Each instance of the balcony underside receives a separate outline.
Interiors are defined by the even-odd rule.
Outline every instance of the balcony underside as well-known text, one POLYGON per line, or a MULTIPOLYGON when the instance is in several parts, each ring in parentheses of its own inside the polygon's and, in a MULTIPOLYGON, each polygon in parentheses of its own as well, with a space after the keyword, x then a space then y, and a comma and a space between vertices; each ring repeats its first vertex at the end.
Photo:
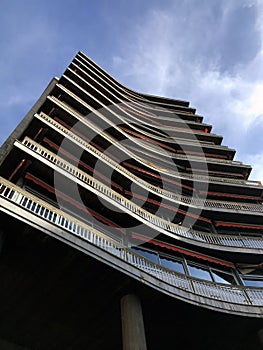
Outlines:
MULTIPOLYGON (((3 200, 1 209, 2 213, 2 217, 1 221, 4 231, 9 231, 13 222, 20 221, 55 238, 120 271, 140 282, 177 299, 210 309, 232 314, 251 317, 257 317, 261 318, 263 314, 262 307, 262 291, 259 289, 245 289, 241 287, 230 286, 230 287, 214 283, 210 283, 197 279, 189 279, 180 274, 175 275, 167 270, 162 269, 157 265, 151 263, 141 259, 120 243, 113 241, 98 231, 89 226, 81 227, 78 222, 73 223, 70 216, 61 215, 60 211, 55 212, 49 209, 41 210, 42 217, 33 214, 18 207, 18 206, 3 200)), ((13 229, 16 233, 20 231, 19 224, 15 224, 13 229)), ((33 202, 27 200, 25 206, 33 205, 33 202)), ((39 201, 40 205, 36 207, 39 211, 43 202, 39 201)), ((17 196, 14 191, 13 195, 17 196)))
POLYGON ((172 348, 199 349, 222 349, 257 350, 261 349, 257 334, 263 320, 228 315, 208 310, 173 299, 154 290, 95 259, 53 238, 48 236, 25 224, 9 219, 3 214, 1 224, 6 237, 1 255, 0 274, 1 281, 0 298, 0 338, 10 343, 14 343, 29 349, 49 350, 65 349, 116 350, 121 349, 121 338, 120 299, 124 294, 132 292, 140 296, 142 302, 148 347, 149 350, 156 350, 172 348))

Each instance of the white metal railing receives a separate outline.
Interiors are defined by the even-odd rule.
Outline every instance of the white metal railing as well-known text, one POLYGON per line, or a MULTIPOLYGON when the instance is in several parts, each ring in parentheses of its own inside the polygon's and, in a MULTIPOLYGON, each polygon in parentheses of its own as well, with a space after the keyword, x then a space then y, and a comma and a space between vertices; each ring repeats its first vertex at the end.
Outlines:
POLYGON ((204 162, 216 164, 220 163, 225 164, 234 165, 232 166, 239 165, 243 165, 243 163, 239 161, 236 161, 223 159, 212 157, 206 157, 205 154, 198 156, 193 155, 189 154, 190 155, 175 153, 177 152, 170 152, 162 149, 162 148, 150 143, 150 142, 138 139, 132 136, 129 138, 139 145, 143 147, 147 146, 147 150, 153 151, 153 152, 169 158, 180 159, 191 161, 204 162))
MULTIPOLYGON (((179 159, 185 159, 187 160, 192 159, 196 161, 202 161, 202 157, 194 156, 190 155, 188 156, 170 152, 160 152, 160 148, 156 148, 152 145, 152 150, 167 157, 168 156, 179 159)), ((243 162, 230 160, 214 158, 215 157, 207 157, 206 162, 218 164, 217 163, 233 165, 242 165, 243 162)), ((91 76, 80 67, 74 64, 78 70, 80 70, 91 79, 106 90, 109 94, 117 98, 116 96, 105 87, 105 84, 103 85, 91 76)), ((60 85, 60 89, 61 88, 81 103, 85 105, 85 101, 84 101, 67 89, 64 86, 60 85)), ((126 121, 122 118, 119 113, 118 115, 111 110, 101 102, 93 96, 92 96, 95 100, 117 117, 124 122, 126 121)), ((134 117, 131 113, 122 108, 119 104, 115 105, 115 106, 125 113, 129 117, 134 117)), ((111 100, 110 100, 108 96, 104 95, 101 91, 97 89, 93 86, 96 91, 113 104, 115 103, 111 100)), ((206 145, 213 148, 229 149, 228 147, 220 145, 206 145)), ((130 136, 126 133, 124 133, 126 137, 130 138, 132 140, 136 143, 140 142, 136 139, 130 136)), ((80 76, 78 77, 83 80, 89 85, 91 84, 80 76)), ((136 130, 138 129, 129 123, 126 123, 136 130)), ((166 141, 168 141, 163 138, 158 138, 166 141)), ((74 72, 69 68, 72 73, 77 74, 74 72)), ((116 128, 120 131, 121 132, 120 128, 116 128)), ((82 89, 79 85, 78 88, 82 89)), ((103 82, 107 85, 105 81, 103 82)), ((85 91, 86 95, 88 93, 85 91)), ((125 106, 127 104, 124 102, 125 106)), ((151 147, 148 145, 149 149, 151 147)), ((152 136, 154 135, 149 135, 152 136)))
MULTIPOLYGON (((218 178, 218 181, 216 177, 215 176, 215 181, 227 183, 237 183, 241 184, 242 183, 246 185, 261 186, 263 184, 259 181, 248 180, 230 179, 222 179, 218 178)), ((73 63, 77 68, 78 69, 82 70, 85 74, 89 76, 82 68, 78 66, 73 63)), ((74 58, 81 63, 83 65, 89 70, 91 69, 85 65, 84 65, 82 61, 79 61, 77 57, 74 58)), ((150 115, 147 116, 158 118, 155 114, 151 113, 150 115)), ((124 100, 119 99, 119 100, 127 106, 126 101, 124 100)), ((220 145, 220 148, 229 149, 228 147, 220 145)), ((93 70, 93 75, 94 73, 97 77, 99 75, 93 70)), ((149 104, 149 102, 147 99, 143 99, 145 102, 149 104)), ((213 181, 213 177, 209 177, 209 181, 213 181)), ((130 100, 130 102, 128 105, 129 106, 131 105, 129 104, 134 102, 134 100, 130 100)), ((111 84, 111 88, 113 88, 116 92, 117 90, 111 84)), ((136 94, 136 99, 140 98, 140 96, 136 94)), ((129 116, 133 117, 130 113, 125 113, 129 116)), ((160 110, 168 112, 167 109, 162 109, 160 110)), ((102 78, 105 84, 106 84, 110 85, 102 78)), ((174 117, 169 120, 174 121, 174 117)), ((199 124, 201 124, 200 123, 194 122, 192 123, 199 124)), ((203 125, 207 125, 209 124, 202 123, 203 125)), ((201 174, 200 177, 200 181, 202 177, 202 175, 201 174)), ((195 176, 195 180, 199 178, 195 176)), ((162 120, 165 119, 162 115, 162 120)), ((129 93, 132 91, 128 89, 129 93)), ((96 67, 94 67, 96 71, 97 71, 96 67)), ((174 114, 174 111, 170 113, 174 114)), ((191 177, 190 173, 188 177, 191 177)), ((121 93, 123 96, 127 96, 125 95, 124 95, 121 93)), ((145 104, 142 105, 145 107, 145 104)), ((82 57, 82 59, 86 60, 82 57)), ((219 146, 213 145, 217 147, 219 146)), ((86 63, 90 64, 89 62, 86 63)), ((91 79, 95 80, 94 78, 91 79)), ((113 84, 116 85, 116 83, 113 84)), ((123 88, 122 89, 124 92, 123 88)), ((195 116, 197 115, 192 115, 195 116)), ((241 162, 236 162, 239 163, 241 162)))
POLYGON ((16 141, 15 145, 22 145, 37 155, 49 162, 51 167, 55 169, 54 165, 59 169, 60 169, 80 180, 82 184, 93 192, 104 197, 120 207, 125 211, 129 213, 136 218, 140 218, 143 223, 150 223, 153 228, 165 234, 169 233, 170 234, 182 237, 188 241, 202 242, 203 245, 216 245, 217 249, 222 246, 227 247, 245 248, 254 249, 263 249, 263 239, 255 237, 246 237, 227 235, 212 234, 194 230, 180 226, 157 216, 147 211, 126 198, 78 168, 41 146, 27 137, 23 140, 22 144, 16 141))
MULTIPOLYGON (((130 90, 125 89, 121 89, 124 91, 122 92, 118 90, 112 85, 110 85, 111 89, 114 89, 117 93, 118 94, 116 95, 107 89, 107 84, 109 87, 109 83, 103 78, 101 77, 99 78, 103 80, 103 85, 96 79, 94 78, 79 66, 72 62, 72 63, 77 69, 78 70, 82 71, 84 74, 101 86, 109 93, 116 98, 120 99, 120 98, 116 96, 120 94, 124 97, 129 98, 127 99, 131 101, 129 102, 134 102, 134 97, 131 97, 127 96, 127 93, 130 94, 130 90)), ((148 108, 153 109, 153 106, 155 112, 159 110, 160 111, 165 112, 171 114, 176 112, 172 112, 167 109, 163 107, 155 106, 155 102, 151 102, 147 99, 140 97, 137 95, 135 96, 136 100, 140 99, 144 102, 143 105, 144 108, 148 108)), ((197 116, 191 113, 193 112, 178 110, 178 113, 186 114, 187 116, 191 115, 195 118, 197 116)), ((82 63, 78 58, 74 58, 80 63, 87 68, 88 67, 82 63)), ((188 110, 191 107, 188 107, 184 106, 183 108, 188 110)), ((92 70, 93 74, 95 74, 98 78, 98 75, 92 70)), ((172 106, 176 108, 176 105, 172 106)), ((68 69, 72 71, 70 68, 68 69)), ((171 108, 171 105, 167 105, 170 106, 171 108)), ((89 67, 88 70, 90 70, 89 67)))
MULTIPOLYGON (((157 186, 155 186, 135 175, 102 152, 101 152, 96 148, 92 146, 82 138, 77 135, 73 132, 63 126, 47 115, 41 111, 40 115, 36 114, 35 117, 39 119, 64 136, 68 138, 73 142, 77 144, 81 147, 84 147, 86 151, 97 157, 103 161, 114 169, 118 169, 119 172, 131 180, 142 186, 148 190, 154 193, 173 201, 181 201, 182 197, 177 195, 170 191, 165 190, 157 186)), ((208 181, 212 180, 213 181, 220 182, 224 182, 224 178, 213 178, 210 177, 205 179, 208 181)), ((240 179, 235 181, 231 181, 234 183, 239 183, 240 179)), ((199 175, 197 179, 202 178, 203 181, 204 178, 199 175)), ((251 184, 254 185, 253 181, 251 184)), ((193 177, 196 179, 196 176, 193 177)))
MULTIPOLYGON (((0 177, 0 199, 6 200, 52 224, 102 249, 152 276, 181 290, 196 294, 206 298, 213 299, 223 302, 227 302, 232 304, 231 309, 235 310, 235 304, 239 305, 237 309, 240 312, 240 305, 253 306, 263 306, 263 288, 255 288, 232 285, 224 285, 197 279, 168 269, 145 258, 134 252, 130 249, 90 226, 56 208, 8 181, 0 177)), ((179 292, 174 291, 175 295, 179 292)))
POLYGON ((120 173, 141 186, 145 188, 153 193, 166 198, 172 201, 176 201, 178 202, 182 197, 170 191, 165 190, 157 186, 151 184, 137 176, 106 155, 105 153, 101 152, 96 148, 68 129, 63 126, 59 123, 42 112, 41 111, 40 115, 36 114, 35 117, 39 119, 64 136, 81 147, 84 147, 85 151, 95 156, 99 159, 103 161, 108 165, 114 169, 117 169, 120 173))
MULTIPOLYGON (((89 93, 79 85, 75 82, 65 75, 64 77, 70 81, 71 83, 75 85, 87 95, 92 98, 96 103, 100 104, 102 108, 106 109, 109 112, 115 117, 125 123, 125 119, 121 117, 121 113, 116 113, 112 108, 104 104, 90 93, 89 93)), ((131 138, 129 134, 124 131, 115 123, 114 123, 103 114, 95 110, 98 116, 113 126, 117 130, 125 135, 129 139, 133 140, 134 143, 138 143, 138 139, 131 138)), ((61 89, 81 104, 90 110, 93 108, 77 95, 67 88, 61 84, 57 84, 61 89)), ((93 86, 92 88, 96 90, 98 94, 101 94, 104 98, 108 99, 111 104, 127 115, 131 117, 131 114, 120 108, 119 104, 116 104, 106 96, 104 95, 98 90, 93 86)), ((197 143, 185 138, 177 138, 182 144, 200 147, 199 142, 197 143)), ((228 150, 230 149, 226 146, 211 144, 206 144, 206 146, 211 149, 224 149, 228 150)), ((242 164, 241 162, 231 161, 227 161, 234 164, 242 164)), ((177 153, 171 153, 170 156, 177 158, 177 153)), ((209 161, 214 159, 215 163, 218 158, 211 158, 206 159, 209 161)), ((79 76, 79 78, 87 83, 83 78, 79 76)), ((129 125, 134 128, 131 124, 126 122, 129 125)), ((193 158, 190 154, 188 158, 193 158)), ((73 74, 77 74, 76 73, 72 71, 73 74)), ((160 148, 159 151, 160 153, 160 148)))
MULTIPOLYGON (((213 200, 192 197, 190 196, 179 195, 175 193, 169 195, 170 191, 165 191, 155 186, 150 186, 147 182, 142 180, 138 181, 138 177, 134 176, 133 179, 137 178, 136 181, 141 184, 148 188, 154 188, 157 194, 161 193, 165 193, 166 197, 171 198, 178 203, 197 208, 202 209, 217 208, 238 211, 242 211, 259 213, 263 213, 263 204, 244 203, 231 201, 213 200)), ((59 164, 64 164, 63 167, 64 169, 70 168, 72 172, 76 173, 78 178, 80 175, 77 173, 82 173, 82 175, 87 177, 90 181, 96 182, 97 186, 101 186, 105 187, 105 191, 111 191, 121 198, 121 200, 127 200, 126 198, 120 195, 113 190, 87 174, 55 154, 27 137, 26 136, 21 143, 30 149, 37 153, 40 153, 46 158, 53 163, 57 163, 56 159, 59 158, 59 164)), ((97 156, 103 157, 101 152, 97 151, 97 156)), ((111 160, 111 162, 116 164, 114 166, 118 164, 111 160)), ((106 158, 110 159, 109 157, 106 158)), ((105 154, 104 157, 105 160, 105 154)))
MULTIPOLYGON (((177 131, 183 131, 189 134, 195 134, 203 135, 205 132, 200 129, 194 129, 195 126, 209 127, 209 124, 203 123, 187 120, 181 119, 175 112, 172 118, 166 117, 163 114, 161 120, 159 118, 156 113, 148 113, 140 107, 134 105, 133 101, 128 101, 124 99, 119 99, 120 103, 119 107, 125 111, 127 110, 130 114, 124 118, 130 121, 136 120, 144 124, 158 129, 158 125, 162 130, 177 131), (166 121, 174 123, 174 125, 165 125, 166 121), (190 124, 194 127, 191 129, 188 124, 190 124), (187 131, 186 127, 189 129, 187 131), (131 120, 130 115, 132 118, 131 120)), ((206 133, 206 136, 216 137, 219 135, 212 133, 206 133)), ((165 136, 161 133, 160 133, 155 130, 161 137, 165 136)), ((145 104, 149 105, 149 101, 145 104)), ((227 146, 223 146, 224 149, 227 146)), ((200 142, 205 142, 204 140, 200 142)), ((214 143, 211 144, 214 145, 214 143)))
MULTIPOLYGON (((112 80, 110 85, 105 79, 105 75, 101 73, 97 74, 96 71, 98 72, 97 68, 94 66, 92 67, 92 73, 94 74, 98 77, 103 80, 103 87, 105 88, 106 85, 110 86, 112 90, 113 89, 119 94, 126 98, 131 102, 129 103, 136 103, 144 108, 147 106, 147 109, 154 109, 155 113, 157 111, 165 112, 165 113, 174 115, 175 113, 176 112, 163 107, 157 106, 154 104, 157 102, 152 102, 148 99, 139 95, 138 93, 134 92, 131 91, 131 90, 124 87, 121 87, 122 93, 119 89, 120 87, 118 82, 117 84, 112 80), (139 101, 143 101, 142 105, 139 101), (127 96, 127 92, 129 95, 131 96, 127 96), (102 78, 101 74, 104 76, 102 78), (117 88, 113 87, 116 86, 117 88)), ((88 63, 82 56, 81 59, 86 61, 85 65, 82 61, 77 58, 79 57, 75 57, 75 60, 81 63, 86 68, 90 71, 91 71, 91 69, 86 65, 90 65, 89 61, 88 63)), ((194 117, 198 117, 197 115, 190 113, 186 111, 178 110, 177 113, 179 113, 184 114, 188 116, 191 115, 194 117)), ((74 62, 71 62, 77 67, 75 68, 79 69, 87 75, 90 76, 88 73, 79 66, 74 64, 74 62)), ((167 107, 170 108, 168 107, 176 108, 177 104, 173 105, 168 104, 167 107)), ((170 118, 172 122, 174 118, 170 118)), ((149 98, 152 95, 148 95, 149 98)), ((155 116, 156 119, 159 116, 155 116)), ((190 107, 186 107, 187 109, 190 107)), ((97 79, 96 82, 98 83, 97 79)))
MULTIPOLYGON (((48 96, 48 100, 49 99, 64 109, 73 116, 88 126, 93 130, 101 135, 110 142, 130 156, 134 158, 139 162, 155 170, 160 171, 166 174, 174 177, 179 179, 178 172, 171 171, 167 172, 151 163, 151 164, 146 160, 141 157, 137 156, 133 154, 125 147, 121 144, 116 142, 111 136, 102 130, 97 128, 89 122, 81 115, 69 106, 53 96, 48 96)), ((255 186, 263 186, 260 182, 256 181, 252 181, 222 177, 209 176, 203 175, 194 174, 194 175, 186 173, 180 173, 180 178, 189 180, 211 182, 229 184, 236 184, 250 186, 250 185, 255 186)), ((53 120, 42 112, 40 114, 44 119, 49 120, 46 118, 53 120)), ((94 110, 93 113, 99 113, 98 111, 94 110)))
MULTIPOLYGON (((174 158, 191 159, 193 158, 197 161, 202 161, 203 156, 195 156, 190 154, 186 157, 175 152, 166 152, 163 156, 169 156, 174 158)), ((121 116, 121 113, 116 114, 112 109, 107 106, 103 105, 98 99, 94 99, 113 114, 120 120, 130 126, 131 128, 141 132, 141 130, 138 130, 134 125, 129 123, 126 118, 121 116)), ((219 163, 224 163, 232 165, 236 165, 237 164, 242 165, 242 162, 230 160, 221 159, 213 157, 208 157, 207 160, 208 162, 219 163)), ((71 96, 80 103, 84 105, 89 108, 85 101, 68 89, 65 86, 58 84, 59 87, 71 96)), ((177 140, 173 139, 172 142, 178 142, 178 140, 186 145, 190 145, 194 146, 198 145, 196 144, 197 139, 193 140, 185 138, 177 137, 177 140)), ((206 143, 202 141, 198 140, 198 144, 211 148, 222 149, 229 149, 227 146, 217 145, 209 143, 206 143)), ((114 106, 124 113, 129 117, 134 117, 131 113, 122 108, 121 104, 114 104, 114 102, 108 99, 114 106)), ((139 143, 138 139, 130 137, 127 133, 122 131, 123 130, 116 125, 115 124, 115 128, 129 138, 135 143, 139 143)), ((145 132, 145 135, 148 135, 150 137, 156 138, 161 141, 167 141, 167 139, 163 137, 157 136, 150 133, 145 132)), ((189 134, 193 135, 193 132, 186 131, 185 134, 189 134)), ((161 149, 159 148, 154 151, 160 153, 161 149)), ((109 98, 107 96, 103 95, 105 98, 109 98)), ((212 135, 211 133, 206 135, 212 135)), ((82 88, 79 86, 80 90, 82 88)), ((100 92, 97 90, 98 94, 100 92)))

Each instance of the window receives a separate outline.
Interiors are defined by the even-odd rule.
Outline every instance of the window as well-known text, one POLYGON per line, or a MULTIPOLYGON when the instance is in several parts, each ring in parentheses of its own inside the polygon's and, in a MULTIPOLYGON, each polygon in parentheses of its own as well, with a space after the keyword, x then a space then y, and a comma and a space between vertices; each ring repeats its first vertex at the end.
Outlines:
POLYGON ((152 252, 141 249, 136 248, 132 248, 132 250, 136 253, 141 255, 147 259, 148 259, 156 263, 159 263, 159 260, 157 254, 156 254, 152 252))
POLYGON ((258 287, 263 288, 263 277, 261 276, 258 277, 258 278, 255 276, 248 276, 247 278, 243 277, 243 281, 245 286, 258 287))
POLYGON ((212 274, 213 278, 216 283, 231 284, 236 284, 236 282, 234 276, 232 274, 224 272, 225 271, 213 270, 212 268, 212 274))
POLYGON ((196 278, 205 280, 210 281, 212 281, 212 278, 210 273, 208 269, 202 267, 197 265, 188 264, 188 269, 191 276, 196 278))
POLYGON ((253 264, 251 267, 241 268, 239 270, 241 273, 240 277, 241 277, 245 286, 258 287, 263 288, 263 269, 257 266, 253 266, 253 264))
POLYGON ((183 274, 185 273, 184 269, 183 264, 181 261, 168 258, 169 257, 162 257, 161 255, 160 259, 161 265, 165 267, 166 268, 170 269, 183 274))
MULTIPOLYGON (((191 277, 206 281, 228 285, 237 285, 238 281, 231 268, 225 267, 225 270, 218 268, 216 264, 214 263, 203 265, 199 264, 198 261, 188 261, 184 259, 181 255, 175 256, 170 256, 163 253, 154 252, 148 249, 133 247, 132 250, 138 254, 155 263, 159 264, 165 268, 166 268, 181 274, 189 274, 191 277)), ((263 287, 263 277, 261 278, 258 276, 249 276, 249 278, 244 278, 244 285, 251 286, 259 287, 263 287)))

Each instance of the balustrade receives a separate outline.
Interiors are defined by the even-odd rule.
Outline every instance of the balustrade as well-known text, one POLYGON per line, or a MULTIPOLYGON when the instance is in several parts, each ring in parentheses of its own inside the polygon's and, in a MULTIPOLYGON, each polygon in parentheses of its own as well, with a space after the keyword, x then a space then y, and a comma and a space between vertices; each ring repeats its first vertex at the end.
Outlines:
POLYGON ((175 272, 153 262, 137 254, 117 241, 112 239, 99 231, 43 201, 17 186, 0 177, 0 197, 33 214, 73 234, 119 258, 129 264, 162 281, 171 285, 176 288, 196 294, 208 298, 239 305, 263 306, 263 289, 250 287, 227 285, 223 285, 212 282, 208 282, 175 272))
MULTIPOLYGON (((60 157, 54 154, 30 139, 26 137, 23 141, 22 144, 32 151, 48 160, 52 163, 80 180, 94 192, 98 194, 103 194, 107 197, 120 205, 127 211, 154 225, 159 230, 164 233, 170 232, 178 236, 211 245, 244 248, 254 248, 255 244, 258 247, 263 248, 263 241, 261 238, 253 237, 246 237, 227 235, 215 235, 183 227, 173 223, 148 212, 144 209, 130 201, 118 193, 82 171, 69 163, 60 157)), ((251 205, 246 207, 251 209, 251 205)), ((262 211, 262 206, 259 207, 262 211)))
MULTIPOLYGON (((53 119, 46 115, 45 113, 41 112, 40 115, 35 114, 35 117, 42 120, 71 139, 79 143, 86 148, 88 152, 94 152, 98 155, 103 159, 107 160, 108 163, 118 167, 127 174, 136 178, 136 176, 131 173, 123 167, 119 165, 110 158, 103 153, 99 151, 94 147, 89 144, 72 132, 64 127, 53 119)), ((194 174, 194 175, 186 173, 180 173, 180 178, 177 173, 170 172, 169 174, 175 177, 189 180, 210 182, 230 184, 236 184, 248 186, 263 186, 259 181, 251 181, 238 179, 209 176, 194 174)), ((120 144, 116 143, 112 137, 106 133, 102 132, 103 136, 110 142, 114 144, 129 155, 135 158, 140 162, 150 167, 152 167, 147 161, 140 157, 136 156, 127 149, 120 144)), ((87 120, 78 114, 74 110, 62 103, 54 97, 50 98, 63 106, 71 112, 74 116, 83 121, 83 123, 87 123, 87 120)), ((102 131, 96 130, 94 130, 100 132, 102 131)), ((88 126, 92 127, 91 125, 88 126)))

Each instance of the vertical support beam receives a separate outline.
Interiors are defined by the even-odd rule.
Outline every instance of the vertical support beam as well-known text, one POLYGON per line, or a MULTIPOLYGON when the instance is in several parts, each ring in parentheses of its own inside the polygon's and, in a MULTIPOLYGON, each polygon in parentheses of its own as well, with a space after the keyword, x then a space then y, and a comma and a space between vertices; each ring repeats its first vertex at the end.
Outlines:
POLYGON ((122 328, 122 332, 123 350, 147 350, 144 325, 143 317, 140 299, 136 295, 132 294, 128 294, 121 298, 121 310, 122 328))

